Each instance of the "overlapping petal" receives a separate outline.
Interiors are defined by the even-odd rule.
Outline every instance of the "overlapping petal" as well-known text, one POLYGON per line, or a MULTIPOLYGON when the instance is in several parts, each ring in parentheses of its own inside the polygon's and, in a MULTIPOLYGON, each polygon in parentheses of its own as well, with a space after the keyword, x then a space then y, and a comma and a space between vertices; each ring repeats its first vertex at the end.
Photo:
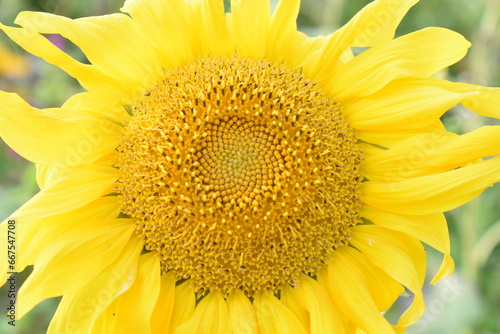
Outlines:
POLYGON ((272 334, 276 333, 291 334, 303 334, 308 333, 301 321, 278 299, 275 296, 268 292, 263 292, 263 293, 256 295, 253 302, 257 318, 257 323, 259 327, 259 332, 263 334, 272 334))
POLYGON ((379 90, 396 78, 416 76, 429 76, 448 66, 452 65, 464 57, 471 44, 461 35, 450 30, 435 27, 420 30, 378 45, 358 55, 336 72, 331 75, 326 89, 340 101, 367 96, 379 90))
POLYGON ((406 13, 418 0, 400 0, 396 1, 388 0, 378 0, 372 2, 366 6, 343 27, 327 37, 327 39, 320 49, 315 52, 310 54, 308 62, 305 67, 305 72, 310 76, 318 81, 330 80, 333 74, 337 72, 342 64, 341 57, 350 47, 359 46, 367 47, 374 46, 390 41, 394 36, 396 28, 403 17, 406 13))
POLYGON ((76 291, 64 295, 54 316, 48 330, 48 334, 75 333, 79 331, 86 333, 91 332, 96 321, 99 317, 117 297, 129 290, 137 278, 140 253, 143 247, 143 243, 137 238, 132 238, 122 253, 118 256, 117 260, 106 268, 103 272, 87 285, 76 291))
POLYGON ((2 103, 0 111, 0 135, 7 144, 28 160, 48 166, 65 167, 74 167, 91 163, 108 154, 117 146, 122 128, 112 121, 99 116, 94 112, 90 112, 84 107, 74 107, 71 111, 64 108, 40 110, 32 107, 16 94, 0 92, 2 103), (31 124, 27 128, 26 124, 31 124))
POLYGON ((160 291, 160 263, 157 254, 151 253, 140 255, 137 276, 132 286, 122 294, 118 296, 113 302, 100 316, 95 325, 94 332, 101 333, 107 331, 113 333, 142 333, 147 334, 151 333, 150 323, 154 307, 160 291))
POLYGON ((212 333, 231 333, 231 324, 228 320, 229 316, 228 308, 226 302, 220 293, 216 292, 211 292, 197 305, 195 311, 189 319, 176 329, 175 334, 188 334, 201 332, 212 333))
POLYGON ((341 311, 353 324, 369 333, 379 334, 384 334, 395 333, 390 325, 380 312, 372 296, 369 282, 363 267, 359 266, 353 258, 359 257, 358 251, 350 247, 341 247, 335 251, 332 257, 329 261, 327 270, 329 282, 327 284, 331 295, 339 306, 341 306, 341 311))
POLYGON ((45 248, 38 254, 33 271, 20 289, 18 298, 19 302, 18 314, 20 318, 44 299, 62 295, 79 289, 91 282, 105 268, 116 259, 128 242, 133 228, 127 220, 117 220, 113 222, 109 221, 95 222, 101 225, 97 227, 93 224, 89 224, 86 229, 77 229, 54 242, 45 248))
POLYGON ((146 38, 137 25, 129 16, 122 14, 116 14, 72 20, 64 17, 47 13, 29 12, 22 12, 14 22, 24 27, 26 31, 34 31, 38 33, 44 33, 59 34, 71 41, 81 48, 94 67, 112 80, 117 82, 125 88, 126 95, 118 98, 124 101, 141 93, 143 88, 148 87, 153 84, 160 78, 162 71, 158 60, 146 38))
POLYGON ((194 39, 195 34, 192 21, 194 18, 190 17, 187 4, 182 0, 167 1, 157 0, 130 0, 125 2, 122 11, 130 14, 145 38, 149 40, 159 62, 163 68, 171 68, 187 62, 193 59, 196 56, 194 43, 197 39, 194 39))
POLYGON ((340 315, 327 291, 315 280, 304 274, 301 274, 300 281, 296 287, 285 286, 282 292, 281 298, 284 304, 293 311, 296 316, 301 320, 304 326, 310 334, 335 333, 345 333, 345 329, 340 315))
POLYGON ((233 292, 228 296, 227 301, 227 305, 233 334, 256 334, 260 332, 257 323, 256 312, 251 302, 248 297, 241 292, 233 292))
POLYGON ((482 162, 434 175, 426 175, 412 178, 397 182, 368 181, 362 184, 363 202, 384 211, 403 214, 416 215, 432 214, 451 210, 471 200, 495 183, 500 181, 500 156, 482 162))
POLYGON ((241 0, 231 0, 231 12, 227 18, 229 28, 235 44, 237 53, 254 58, 263 58, 265 54, 270 26, 270 2, 267 0, 255 0, 251 1, 241 0))
POLYGON ((151 333, 167 333, 170 328, 171 318, 173 312, 175 296, 175 286, 176 280, 174 272, 169 272, 161 276, 160 290, 151 318, 151 333))

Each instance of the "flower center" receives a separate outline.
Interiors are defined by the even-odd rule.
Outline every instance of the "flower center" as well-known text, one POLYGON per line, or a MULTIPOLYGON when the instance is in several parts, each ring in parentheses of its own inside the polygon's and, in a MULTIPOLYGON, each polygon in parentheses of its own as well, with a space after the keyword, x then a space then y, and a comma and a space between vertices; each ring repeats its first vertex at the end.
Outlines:
POLYGON ((146 250, 159 252, 163 272, 174 270, 178 279, 192 279, 198 293, 217 290, 227 294, 234 290, 243 291, 249 296, 264 290, 279 291, 283 284, 295 285, 301 272, 313 275, 338 246, 349 241, 349 228, 359 223, 359 188, 361 178, 358 168, 361 158, 353 131, 341 114, 339 105, 295 70, 268 61, 234 57, 206 58, 167 72, 166 77, 132 106, 133 115, 123 130, 119 153, 119 178, 117 189, 123 200, 122 212, 136 219, 136 232, 144 238, 146 250))

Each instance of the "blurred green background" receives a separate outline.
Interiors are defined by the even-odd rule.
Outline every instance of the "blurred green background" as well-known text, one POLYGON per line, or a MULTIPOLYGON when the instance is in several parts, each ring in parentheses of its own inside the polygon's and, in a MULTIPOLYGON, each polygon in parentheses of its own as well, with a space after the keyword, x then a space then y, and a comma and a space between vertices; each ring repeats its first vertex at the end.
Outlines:
MULTIPOLYGON (((434 286, 425 285, 426 313, 419 323, 409 329, 407 333, 450 334, 499 334, 500 328, 500 184, 488 189, 478 198, 462 207, 447 213, 450 230, 453 256, 456 262, 456 270, 453 275, 434 286)), ((441 26, 457 31, 464 35, 473 45, 467 57, 438 76, 454 81, 462 81, 488 86, 500 86, 500 0, 423 0, 411 9, 396 33, 400 35, 429 26, 441 26)), ((25 53, 1 33, 0 38, 0 90, 16 92, 36 107, 56 107, 61 105, 68 97, 81 90, 76 81, 57 68, 25 53)), ((34 166, 20 157, 0 141, 0 219, 7 217, 37 191, 34 166)), ((119 0, 0 0, 0 22, 12 26, 15 16, 22 10, 43 11, 75 18, 117 12, 124 2, 119 0)), ((303 0, 298 22, 300 29, 310 35, 328 34, 346 22, 370 0, 303 0)), ((55 298, 43 302, 18 323, 15 330, 7 324, 7 318, 0 318, 0 333, 36 334, 45 332, 59 299, 55 298)), ((485 124, 500 124, 499 120, 487 119, 476 115, 461 107, 456 107, 442 118, 446 126, 452 132, 465 133, 485 124)), ((52 41, 79 60, 84 61, 85 57, 78 48, 57 36, 51 36, 52 41)), ((428 247, 428 282, 439 266, 441 256, 428 247)), ((402 297, 386 315, 391 319, 409 304, 409 298, 402 297)), ((7 305, 7 293, 4 286, 0 291, 0 309, 7 305)), ((18 285, 30 273, 29 269, 18 276, 18 285)))

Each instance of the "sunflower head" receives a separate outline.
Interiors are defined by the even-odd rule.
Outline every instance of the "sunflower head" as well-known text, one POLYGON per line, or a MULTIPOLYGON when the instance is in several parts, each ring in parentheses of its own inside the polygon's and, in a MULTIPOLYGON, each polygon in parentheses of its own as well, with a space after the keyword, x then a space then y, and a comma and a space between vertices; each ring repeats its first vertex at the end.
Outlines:
POLYGON ((358 166, 361 160, 353 130, 342 115, 338 104, 298 71, 267 61, 234 56, 232 57, 206 58, 172 70, 131 107, 133 116, 124 128, 119 149, 119 176, 118 191, 124 201, 122 212, 137 219, 136 231, 145 241, 146 249, 160 253, 163 272, 174 270, 178 279, 193 279, 197 292, 220 291, 225 295, 235 290, 243 291, 248 295, 267 290, 277 293, 284 284, 296 284, 300 273, 315 274, 338 246, 348 244, 349 227, 358 224, 360 203, 358 189, 361 178, 358 166))

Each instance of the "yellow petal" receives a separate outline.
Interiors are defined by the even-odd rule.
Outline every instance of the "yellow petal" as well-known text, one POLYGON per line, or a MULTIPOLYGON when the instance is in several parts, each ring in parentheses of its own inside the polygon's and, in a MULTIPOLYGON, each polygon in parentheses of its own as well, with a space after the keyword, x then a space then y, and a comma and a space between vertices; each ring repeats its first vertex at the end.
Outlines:
MULTIPOLYGON (((343 53, 353 46, 374 46, 389 41, 394 37, 395 31, 399 23, 410 7, 414 5, 419 0, 406 0, 402 1, 382 0, 378 0, 372 2, 365 7, 344 26, 329 36, 321 49, 316 54, 312 55, 310 62, 304 69, 306 73, 316 81, 322 81, 331 77, 332 73, 336 73, 342 62, 339 61, 343 53)), ((347 81, 342 83, 344 84, 351 81, 347 81)))
POLYGON ((175 296, 175 273, 171 271, 161 276, 161 285, 159 295, 151 317, 151 333, 167 333, 170 327, 171 317, 173 312, 175 296))
POLYGON ((500 88, 496 87, 486 87, 463 83, 457 82, 451 82, 444 80, 433 78, 424 78, 426 79, 421 79, 422 83, 432 85, 446 89, 450 91, 462 94, 464 97, 461 102, 464 106, 477 113, 489 117, 500 118, 500 113, 498 106, 500 103, 500 88))
POLYGON ((300 0, 280 0, 277 5, 272 15, 269 32, 266 57, 268 57, 276 62, 282 62, 290 53, 294 53, 294 49, 290 46, 294 45, 297 31, 297 26, 296 21, 300 7, 300 0))
POLYGON ((266 52, 267 41, 269 32, 270 20, 270 4, 269 0, 254 0, 250 1, 244 0, 231 0, 231 18, 228 23, 232 37, 238 53, 239 54, 255 58, 263 58, 266 52))
POLYGON ((122 104, 117 100, 101 92, 82 92, 84 93, 79 93, 72 96, 63 104, 63 108, 72 112, 82 110, 90 114, 96 115, 96 117, 109 119, 116 123, 123 125, 129 120, 130 116, 126 111, 122 104))
POLYGON ((109 95, 127 104, 129 99, 124 99, 129 93, 129 87, 121 82, 119 78, 113 78, 91 65, 83 64, 70 57, 47 39, 32 28, 17 28, 5 26, 0 23, 0 29, 4 31, 11 39, 30 53, 34 55, 42 58, 48 62, 57 66, 79 81, 80 84, 87 90, 109 95))
POLYGON ((195 294, 193 284, 191 280, 187 280, 187 281, 175 287, 174 307, 169 328, 168 333, 174 334, 177 328, 181 325, 191 317, 195 309, 195 294))
POLYGON ((449 255, 448 254, 444 254, 443 260, 440 267, 438 271, 433 278, 430 283, 430 284, 435 285, 438 281, 451 275, 454 271, 455 266, 453 258, 449 255))
MULTIPOLYGON (((233 53, 235 48, 234 44, 232 41, 230 33, 226 23, 224 7, 224 3, 222 1, 202 0, 201 3, 200 19, 199 20, 202 24, 202 28, 197 30, 198 35, 199 33, 198 44, 202 45, 204 51, 210 54, 219 56, 224 55, 229 55, 233 53)), ((196 4, 196 2, 191 2, 191 4, 196 4)))
POLYGON ((139 260, 138 273, 133 285, 126 291, 115 299, 111 305, 104 311, 96 321, 92 329, 92 333, 98 334, 107 332, 116 333, 151 333, 149 324, 151 319, 153 309, 159 294, 160 284, 160 266, 157 254, 149 253, 140 256, 139 260))
POLYGON ((359 12, 341 29, 334 34, 338 35, 338 40, 343 40, 354 41, 348 46, 361 47, 375 46, 388 41, 394 38, 395 32, 401 21, 411 7, 416 4, 419 0, 400 0, 396 1, 388 0, 378 0, 367 5, 363 10, 359 12))
POLYGON ((35 164, 36 170, 36 180, 38 185, 41 190, 45 187, 45 184, 50 182, 56 177, 57 177, 58 168, 56 167, 51 167, 39 164, 35 164))
POLYGON ((363 175, 372 180, 397 181, 413 177, 439 173, 463 166, 482 158, 500 154, 500 145, 492 138, 500 138, 500 126, 484 126, 478 129, 460 136, 450 133, 437 133, 417 135, 394 146, 389 149, 366 158, 363 165, 363 175))
POLYGON ((98 276, 87 285, 78 290, 64 295, 50 324, 48 334, 73 333, 80 331, 84 333, 89 333, 99 315, 119 296, 130 288, 136 279, 140 254, 144 244, 137 238, 132 238, 124 250, 119 256, 117 260, 109 266, 98 276))
POLYGON ((374 301, 369 288, 368 279, 364 268, 359 266, 357 262, 353 259, 357 251, 350 247, 341 247, 335 251, 328 263, 328 273, 330 294, 335 300, 341 311, 352 322, 369 333, 378 334, 384 334, 395 333, 390 325, 380 312, 374 301))
POLYGON ((41 33, 59 34, 76 44, 85 54, 91 63, 101 72, 116 80, 120 80, 121 84, 127 86, 128 90, 132 95, 140 93, 140 88, 152 85, 161 77, 162 71, 155 53, 144 35, 140 30, 138 24, 127 15, 121 14, 114 14, 96 17, 91 17, 72 20, 68 18, 47 13, 29 12, 21 12, 15 22, 29 30, 41 33))
POLYGON ((360 54, 331 76, 327 89, 339 101, 356 97, 368 96, 381 89, 392 80, 404 76, 429 76, 448 66, 453 64, 462 58, 471 44, 457 33, 443 28, 432 27, 408 34, 388 42, 380 44, 360 54))
POLYGON ((380 146, 388 148, 392 147, 397 144, 403 141, 416 135, 423 134, 431 134, 433 133, 439 135, 447 132, 444 126, 440 120, 436 120, 427 126, 419 128, 413 129, 393 129, 393 131, 385 131, 378 129, 374 131, 368 131, 360 130, 356 131, 357 137, 363 141, 380 146))
POLYGON ((54 180, 11 215, 23 223, 38 219, 63 213, 79 208, 103 196, 112 192, 112 188, 116 181, 116 169, 111 167, 94 166, 90 165, 80 167, 63 169, 59 170, 54 180))
POLYGON ((18 313, 19 319, 44 299, 62 295, 80 288, 86 285, 98 275, 111 263, 116 259, 128 242, 134 227, 127 222, 117 222, 103 222, 100 228, 87 229, 81 233, 72 233, 57 241, 38 254, 33 271, 19 290, 18 301, 18 313))
POLYGON ((130 14, 144 35, 150 40, 150 44, 154 46, 154 50, 160 63, 163 68, 171 68, 186 63, 195 58, 195 46, 193 45, 196 41, 193 30, 194 25, 191 21, 190 13, 185 0, 173 0, 169 1, 157 0, 134 0, 125 2, 122 11, 130 14))
POLYGON ((363 271, 367 279, 366 282, 371 295, 379 311, 382 312, 388 310, 396 300, 400 294, 404 292, 404 287, 382 270, 371 263, 369 259, 363 253, 350 251, 351 260, 357 264, 359 268, 363 271))
POLYGON ((54 247, 52 245, 68 235, 79 233, 83 233, 82 230, 96 227, 97 228, 102 221, 112 219, 117 217, 120 209, 118 205, 117 197, 113 196, 100 198, 76 210, 53 216, 50 216, 29 222, 19 221, 17 225, 18 230, 16 243, 18 244, 19 250, 16 261, 17 271, 22 271, 26 266, 34 264, 37 256, 48 247, 54 247))
POLYGON ((220 293, 216 292, 212 292, 205 296, 196 307, 194 312, 190 318, 175 330, 175 334, 209 333, 231 333, 231 324, 228 320, 229 314, 226 302, 220 293))
POLYGON ((423 295, 421 290, 425 279, 426 261, 426 257, 424 249, 421 243, 416 239, 408 236, 402 233, 390 230, 374 225, 359 225, 351 229, 352 233, 350 243, 364 254, 376 266, 380 268, 412 292, 414 296, 411 306, 407 309, 398 322, 398 326, 405 327, 414 323, 423 315, 425 308, 423 301, 423 295))
POLYGON ((278 333, 283 334, 304 334, 308 333, 300 321, 283 303, 270 293, 265 292, 254 296, 254 306, 257 318, 259 333, 264 334, 274 334, 278 333))
POLYGON ((439 280, 452 274, 455 267, 453 260, 450 255, 450 237, 448 231, 448 225, 444 216, 442 213, 438 213, 430 215, 412 216, 392 213, 381 211, 366 205, 361 209, 361 214, 364 218, 368 219, 377 225, 393 230, 403 232, 422 241, 443 254, 443 259, 441 266, 431 282, 431 284, 436 284, 439 280))
POLYGON ((18 153, 30 161, 48 166, 66 167, 73 167, 92 163, 115 149, 119 142, 119 137, 122 127, 113 122, 81 109, 66 110, 66 108, 41 110, 32 107, 16 94, 0 92, 0 135, 4 141, 18 153))
POLYGON ((464 204, 479 195, 482 191, 500 180, 500 156, 486 161, 439 174, 416 177, 398 182, 387 183, 378 181, 369 181, 362 184, 360 189, 363 194, 363 201, 367 204, 383 211, 413 215, 422 215, 442 212, 450 210, 464 204))
POLYGON ((355 100, 353 103, 345 105, 343 111, 347 116, 351 125, 356 129, 370 131, 393 131, 399 129, 412 129, 424 127, 430 124, 439 118, 448 110, 459 103, 463 99, 466 94, 456 93, 439 87, 423 85, 419 80, 405 79, 401 80, 395 80, 377 92, 364 98, 355 100))
POLYGON ((467 96, 461 103, 466 107, 475 112, 484 116, 498 118, 500 118, 500 111, 498 110, 498 106, 500 103, 500 88, 487 88, 476 86, 475 89, 478 93, 471 96, 467 96))
POLYGON ((249 299, 241 292, 232 292, 227 299, 227 303, 232 330, 232 334, 258 334, 259 332, 257 325, 257 322, 255 310, 249 299))
POLYGON ((454 269, 454 263, 450 255, 450 242, 447 223, 445 218, 442 213, 427 215, 412 216, 408 215, 388 213, 366 205, 362 207, 361 213, 362 217, 367 219, 379 226, 393 230, 402 232, 418 239, 444 254, 444 258, 441 267, 431 283, 437 282, 438 280, 451 274, 454 269))
POLYGON ((299 282, 295 288, 286 285, 282 292, 282 297, 283 303, 291 309, 296 314, 299 319, 306 318, 302 322, 310 334, 336 333, 340 334, 345 333, 345 328, 338 312, 334 304, 326 290, 315 280, 305 274, 301 274, 299 282), (293 302, 298 306, 299 310, 297 313, 288 303, 293 302), (299 317, 299 313, 305 314, 299 317))
MULTIPOLYGON (((7 276, 6 272, 21 272, 29 265, 34 264, 36 256, 46 247, 51 245, 58 237, 79 224, 83 223, 88 224, 89 221, 100 221, 116 217, 120 211, 112 196, 100 199, 72 212, 44 218, 26 223, 16 220, 16 242, 18 250, 15 263, 14 268, 8 268, 9 264, 7 260, 0 262, 0 277, 7 276), (67 224, 70 220, 73 224, 67 224)), ((0 225, 0 242, 7 243, 7 237, 8 219, 0 225)))
POLYGON ((302 307, 297 297, 294 293, 294 288, 288 285, 282 287, 280 295, 280 300, 297 318, 302 324, 306 330, 310 331, 311 326, 309 316, 309 314, 306 309, 302 307))
MULTIPOLYGON (((150 325, 152 313, 158 297, 160 289, 160 262, 157 254, 151 252, 140 256, 137 276, 132 286, 126 291, 115 299, 111 305, 101 314, 95 325, 94 333, 98 327, 106 330, 104 332, 115 333, 142 333, 147 334, 151 333, 150 325)), ((104 331, 97 331, 101 333, 104 331)))
POLYGON ((289 46, 290 48, 289 52, 282 51, 285 57, 284 62, 291 68, 302 68, 307 65, 310 60, 311 54, 315 53, 321 48, 325 41, 325 36, 310 37, 303 33, 299 31, 297 31, 294 36, 293 40, 289 46))

